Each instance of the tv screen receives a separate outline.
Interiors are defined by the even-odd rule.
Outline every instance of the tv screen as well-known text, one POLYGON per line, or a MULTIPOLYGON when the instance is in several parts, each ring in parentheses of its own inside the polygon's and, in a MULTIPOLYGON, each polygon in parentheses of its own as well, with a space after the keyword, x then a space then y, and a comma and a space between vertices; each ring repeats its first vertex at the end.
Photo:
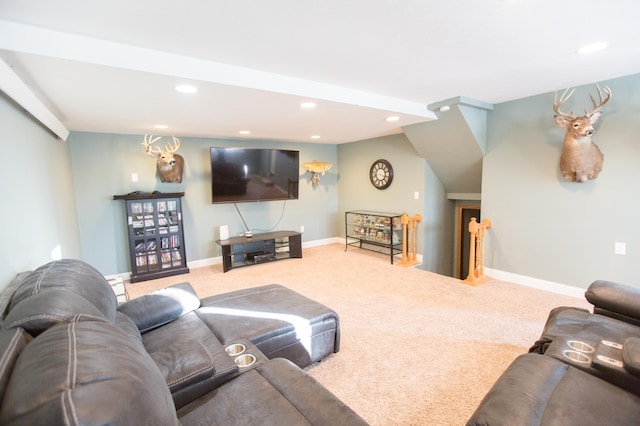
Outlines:
POLYGON ((212 147, 210 151, 212 186, 212 203, 228 203, 277 200, 298 199, 298 191, 300 171, 299 160, 299 151, 274 149, 212 147))

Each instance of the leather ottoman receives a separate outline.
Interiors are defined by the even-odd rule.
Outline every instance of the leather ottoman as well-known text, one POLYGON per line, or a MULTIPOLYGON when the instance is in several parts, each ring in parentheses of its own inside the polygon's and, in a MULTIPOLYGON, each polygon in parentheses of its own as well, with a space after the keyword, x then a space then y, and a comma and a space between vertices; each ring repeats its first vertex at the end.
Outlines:
POLYGON ((222 344, 229 344, 242 339, 248 339, 266 356, 270 359, 281 357, 286 358, 303 368, 320 361, 330 355, 339 351, 340 341, 339 317, 336 312, 321 304, 279 284, 272 284, 208 297, 203 299, 200 307, 196 312, 216 336, 222 344))

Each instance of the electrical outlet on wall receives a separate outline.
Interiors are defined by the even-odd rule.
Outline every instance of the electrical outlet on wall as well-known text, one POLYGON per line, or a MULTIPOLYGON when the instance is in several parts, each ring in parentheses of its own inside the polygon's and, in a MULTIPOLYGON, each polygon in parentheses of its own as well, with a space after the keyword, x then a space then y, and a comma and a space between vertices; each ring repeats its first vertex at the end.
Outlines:
POLYGON ((136 173, 132 173, 131 176, 131 181, 134 182, 138 182, 138 174, 136 173))
POLYGON ((626 243, 622 242, 615 242, 614 245, 614 253, 618 255, 625 255, 626 253, 626 243))
POLYGON ((304 225, 301 225, 300 228, 300 232, 303 233, 304 231, 304 225))

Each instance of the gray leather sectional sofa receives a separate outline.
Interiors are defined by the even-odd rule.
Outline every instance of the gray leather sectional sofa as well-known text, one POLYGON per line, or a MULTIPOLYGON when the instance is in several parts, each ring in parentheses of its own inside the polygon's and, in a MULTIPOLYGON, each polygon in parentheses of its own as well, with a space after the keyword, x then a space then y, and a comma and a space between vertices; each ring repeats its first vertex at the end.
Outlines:
POLYGON ((15 425, 63 424, 94 425, 366 425, 365 421, 302 369, 338 351, 340 342, 339 316, 331 309, 279 285, 256 287, 200 300, 187 282, 117 305, 115 295, 104 277, 90 265, 77 260, 62 260, 49 263, 29 273, 20 274, 0 295, 0 424, 15 425))
POLYGON ((596 281, 590 285, 585 294, 586 299, 593 305, 593 312, 580 308, 560 307, 551 311, 541 336, 528 353, 520 356, 509 366, 489 391, 467 424, 472 425, 560 425, 564 426, 613 425, 619 426, 640 424, 640 289, 606 281, 596 281))

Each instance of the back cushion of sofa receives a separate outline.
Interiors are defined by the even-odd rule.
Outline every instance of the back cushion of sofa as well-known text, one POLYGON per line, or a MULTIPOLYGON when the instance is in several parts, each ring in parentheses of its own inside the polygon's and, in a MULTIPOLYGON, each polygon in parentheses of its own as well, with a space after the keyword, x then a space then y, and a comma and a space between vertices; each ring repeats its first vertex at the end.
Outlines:
POLYGON ((22 300, 12 308, 6 317, 3 326, 8 329, 19 327, 24 329, 34 337, 54 325, 63 322, 91 320, 108 321, 101 312, 92 304, 84 298, 68 290, 48 289, 30 297, 22 300))
POLYGON ((3 400, 5 390, 17 359, 22 351, 31 340, 31 338, 22 328, 17 328, 12 330, 4 330, 0 331, 0 401, 3 400))
POLYGON ((134 337, 129 336, 115 325, 105 322, 87 322, 59 324, 48 329, 32 341, 21 353, 11 375, 0 409, 0 424, 6 425, 25 424, 63 424, 160 425, 178 425, 175 409, 170 392, 154 362, 134 337))
POLYGON ((100 272, 90 265, 77 259, 64 259, 50 262, 34 270, 21 282, 11 298, 9 311, 23 300, 48 289, 66 289, 83 297, 100 310, 105 318, 114 323, 117 304, 116 297, 108 282, 100 272))

